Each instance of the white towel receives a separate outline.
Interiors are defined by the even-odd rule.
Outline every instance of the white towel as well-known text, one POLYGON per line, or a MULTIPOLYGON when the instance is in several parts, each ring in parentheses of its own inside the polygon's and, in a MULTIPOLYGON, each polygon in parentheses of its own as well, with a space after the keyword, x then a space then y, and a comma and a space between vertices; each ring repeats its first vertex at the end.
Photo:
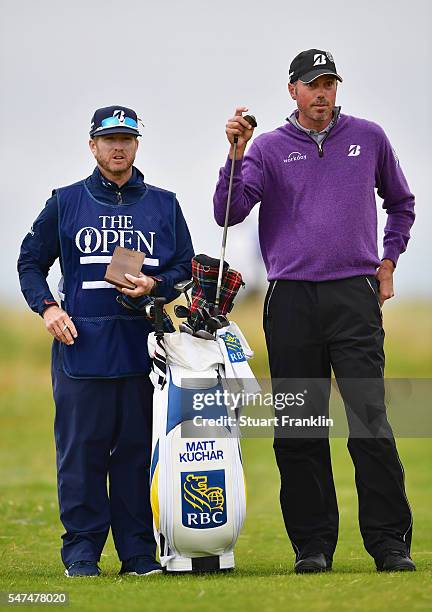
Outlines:
POLYGON ((260 387, 247 361, 253 356, 253 352, 247 342, 239 327, 233 322, 228 326, 217 331, 217 341, 224 359, 225 376, 227 380, 227 384, 232 388, 232 383, 237 384, 240 389, 247 393, 259 393, 260 387))
MULTIPOLYGON (((178 365, 193 371, 204 371, 210 369, 218 364, 224 364, 224 358, 216 341, 201 339, 185 333, 176 332, 163 335, 163 340, 168 364, 178 365)), ((152 358, 157 345, 154 333, 148 335, 148 349, 152 358)))
MULTIPOLYGON (((198 373, 217 368, 218 364, 224 365, 227 384, 231 392, 236 393, 243 391, 247 393, 258 393, 260 388, 251 369, 246 360, 253 357, 253 352, 240 329, 236 323, 231 321, 230 325, 217 331, 216 341, 202 339, 183 333, 177 332, 164 335, 163 342, 166 354, 167 363, 182 367, 193 373, 194 377, 199 377, 198 373)), ((157 347, 155 336, 152 332, 148 337, 148 349, 152 358, 157 347)))

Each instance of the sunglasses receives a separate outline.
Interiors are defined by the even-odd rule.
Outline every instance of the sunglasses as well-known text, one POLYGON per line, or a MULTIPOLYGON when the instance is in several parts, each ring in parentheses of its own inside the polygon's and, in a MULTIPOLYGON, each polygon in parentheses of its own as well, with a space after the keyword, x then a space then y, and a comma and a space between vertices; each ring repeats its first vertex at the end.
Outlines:
POLYGON ((101 126, 96 129, 95 132, 102 130, 109 127, 120 126, 129 127, 134 129, 138 129, 138 124, 133 118, 129 117, 125 117, 121 120, 115 116, 114 116, 103 119, 101 122, 101 126))

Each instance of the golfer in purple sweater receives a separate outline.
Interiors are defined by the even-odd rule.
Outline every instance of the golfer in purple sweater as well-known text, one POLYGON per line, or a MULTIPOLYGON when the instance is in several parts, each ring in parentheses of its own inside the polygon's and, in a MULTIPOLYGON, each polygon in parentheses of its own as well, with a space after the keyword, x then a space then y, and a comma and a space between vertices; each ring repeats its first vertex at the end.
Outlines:
MULTIPOLYGON (((264 324, 273 388, 292 390, 307 378, 310 392, 309 408, 316 414, 327 416, 332 368, 346 407, 350 433, 347 447, 354 463, 359 505, 359 522, 366 550, 372 555, 379 571, 415 571, 410 555, 412 517, 404 486, 404 474, 386 412, 384 400, 384 356, 381 305, 393 295, 393 274, 400 254, 406 250, 414 217, 414 200, 396 156, 382 128, 377 124, 341 113, 335 102, 339 77, 331 53, 312 48, 297 55, 290 65, 289 93, 298 106, 284 125, 255 139, 246 155, 245 150, 253 131, 241 114, 248 109, 240 106, 227 124, 226 133, 231 146, 229 156, 220 174, 214 198, 214 212, 217 223, 223 226, 235 134, 238 139, 229 225, 239 224, 260 201, 259 226, 260 244, 270 283, 264 305, 264 324), (387 213, 382 259, 378 253, 375 187, 387 213)), ((275 428, 274 450, 281 477, 281 505, 286 528, 296 555, 296 573, 330 571, 338 534, 338 512, 326 426, 313 434, 293 435, 286 425, 275 428)))

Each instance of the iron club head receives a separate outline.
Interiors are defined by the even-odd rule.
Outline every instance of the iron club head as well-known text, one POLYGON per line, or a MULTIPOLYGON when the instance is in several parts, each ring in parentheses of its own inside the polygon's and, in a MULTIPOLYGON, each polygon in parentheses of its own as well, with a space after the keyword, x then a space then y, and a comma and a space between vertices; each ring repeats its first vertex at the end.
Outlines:
POLYGON ((180 323, 179 327, 179 331, 183 333, 186 333, 190 335, 194 335, 194 331, 192 327, 186 322, 182 322, 184 323, 180 323))
POLYGON ((174 312, 177 318, 187 318, 190 314, 190 310, 186 306, 178 304, 174 306, 174 312))
POLYGON ((192 288, 194 283, 193 279, 186 279, 188 280, 181 281, 175 284, 174 287, 175 290, 178 291, 184 295, 186 299, 188 307, 189 308, 191 307, 191 303, 190 298, 188 294, 188 291, 192 288))
POLYGON ((202 329, 200 329, 193 334, 194 336, 202 339, 211 340, 216 340, 215 336, 213 334, 206 330, 202 329))

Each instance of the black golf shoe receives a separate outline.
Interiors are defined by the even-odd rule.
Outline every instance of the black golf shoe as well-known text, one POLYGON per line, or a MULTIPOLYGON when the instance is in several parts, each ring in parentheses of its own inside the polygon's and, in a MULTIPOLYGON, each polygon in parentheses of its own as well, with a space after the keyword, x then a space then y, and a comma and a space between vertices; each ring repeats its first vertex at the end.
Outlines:
POLYGON ((390 550, 385 552, 383 556, 381 561, 375 560, 377 569, 379 572, 385 571, 389 572, 394 571, 416 571, 416 567, 414 563, 408 555, 404 552, 396 550, 390 550))
POLYGON ((318 553, 307 556, 305 556, 296 561, 294 568, 295 573, 299 574, 306 573, 316 573, 330 571, 332 568, 332 562, 326 559, 325 555, 322 553, 318 553))

